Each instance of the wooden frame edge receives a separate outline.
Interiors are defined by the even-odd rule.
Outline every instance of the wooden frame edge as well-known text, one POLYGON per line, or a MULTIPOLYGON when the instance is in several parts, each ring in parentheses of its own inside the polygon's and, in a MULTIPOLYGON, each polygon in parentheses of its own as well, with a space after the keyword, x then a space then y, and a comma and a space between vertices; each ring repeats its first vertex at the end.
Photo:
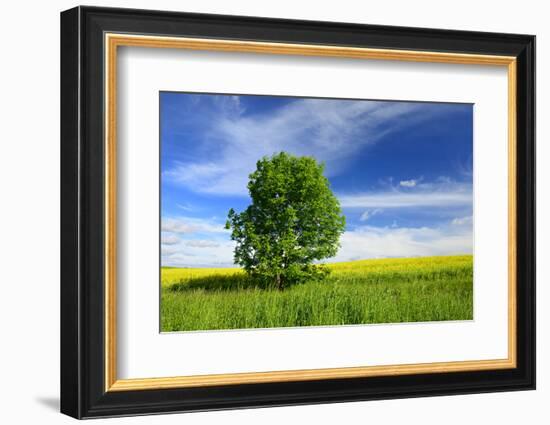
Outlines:
POLYGON ((105 232, 105 323, 104 327, 105 337, 105 374, 104 379, 106 392, 115 383, 117 374, 116 361, 116 307, 117 249, 116 238, 117 228, 116 195, 117 183, 116 164, 117 160, 116 151, 116 104, 117 48, 106 35, 105 40, 105 85, 104 89, 106 93, 105 100, 105 126, 104 130, 105 144, 105 232))
POLYGON ((114 382, 108 390, 113 392, 158 389, 169 389, 187 387, 199 387, 225 385, 268 383, 273 382, 308 381, 327 379, 340 379, 349 378, 409 375, 420 373, 439 373, 507 369, 515 368, 515 362, 509 359, 502 360, 473 361, 409 364, 386 366, 349 367, 341 368, 313 369, 264 372, 223 374, 136 379, 121 379, 114 382))
POLYGON ((403 375, 422 373, 438 373, 512 369, 517 367, 517 187, 517 120, 517 59, 512 56, 507 56, 367 48, 212 39, 119 34, 115 33, 104 33, 105 57, 105 130, 105 235, 105 363, 104 386, 105 392, 111 392, 246 384, 403 375), (460 64, 506 66, 508 73, 508 309, 508 358, 504 359, 373 366, 263 372, 184 376, 154 378, 117 379, 116 331, 116 124, 117 50, 118 46, 146 47, 272 54, 333 57, 361 59, 460 64))
POLYGON ((514 368, 517 367, 517 60, 515 59, 508 64, 508 356, 514 368))

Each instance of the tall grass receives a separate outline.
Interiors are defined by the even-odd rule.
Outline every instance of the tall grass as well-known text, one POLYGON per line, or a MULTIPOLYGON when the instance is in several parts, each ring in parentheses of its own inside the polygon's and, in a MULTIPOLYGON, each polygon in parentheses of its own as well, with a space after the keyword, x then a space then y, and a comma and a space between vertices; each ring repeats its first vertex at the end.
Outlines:
POLYGON ((163 331, 176 331, 338 325, 456 320, 468 320, 473 318, 472 256, 448 256, 401 259, 364 260, 330 265, 332 272, 328 278, 291 287, 283 291, 260 287, 239 269, 186 269, 170 268, 162 269, 161 314, 161 327, 163 331))

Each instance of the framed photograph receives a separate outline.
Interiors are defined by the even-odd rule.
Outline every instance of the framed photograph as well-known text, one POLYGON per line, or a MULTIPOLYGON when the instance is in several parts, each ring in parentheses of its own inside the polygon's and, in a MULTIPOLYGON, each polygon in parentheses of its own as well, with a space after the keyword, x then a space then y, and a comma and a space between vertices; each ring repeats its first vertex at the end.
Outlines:
POLYGON ((61 13, 61 258, 61 412, 80 418, 535 389, 535 36, 119 9, 79 7, 61 13))

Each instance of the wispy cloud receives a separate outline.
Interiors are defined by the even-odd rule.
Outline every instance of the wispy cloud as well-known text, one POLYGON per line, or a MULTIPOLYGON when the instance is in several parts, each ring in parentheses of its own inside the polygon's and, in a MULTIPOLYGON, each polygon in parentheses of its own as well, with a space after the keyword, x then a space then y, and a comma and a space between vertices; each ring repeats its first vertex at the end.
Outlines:
POLYGON ((467 216, 465 217, 461 217, 453 219, 451 223, 452 225, 457 226, 471 225, 473 222, 473 216, 467 216))
POLYGON ((386 193, 369 193, 353 195, 340 195, 339 199, 342 207, 347 208, 400 208, 423 207, 440 207, 461 206, 471 204, 472 200, 471 194, 458 192, 426 193, 402 193, 388 192, 386 193))
POLYGON ((169 234, 165 234, 164 232, 161 236, 161 244, 164 245, 174 245, 179 243, 180 241, 179 237, 175 236, 177 235, 169 234))
MULTIPOLYGON (((341 247, 336 257, 327 260, 331 262, 373 258, 445 255, 471 253, 473 244, 472 217, 472 184, 456 182, 446 177, 440 177, 434 181, 420 182, 413 187, 404 187, 400 184, 384 183, 384 191, 349 195, 337 195, 344 209, 364 209, 356 225, 346 230, 340 239, 341 247), (406 210, 413 209, 420 214, 429 214, 435 209, 447 212, 443 215, 449 217, 446 221, 418 227, 400 227, 395 220, 393 225, 380 227, 362 224, 387 210, 394 211, 399 208, 406 210)), ((233 252, 235 245, 229 238, 229 232, 222 223, 213 218, 180 217, 162 217, 162 261, 164 265, 195 267, 233 267, 233 252)))
POLYGON ((205 233, 224 233, 228 234, 229 232, 224 226, 224 224, 212 219, 189 217, 179 216, 181 217, 162 217, 161 222, 161 231, 165 232, 182 234, 205 233))
POLYGON ((337 195, 343 208, 368 208, 375 209, 408 208, 430 207, 437 208, 468 207, 472 205, 472 188, 471 184, 454 182, 445 178, 440 178, 437 182, 417 183, 413 185, 407 185, 402 189, 402 182, 397 186, 392 186, 388 189, 383 191, 377 191, 349 194, 341 194, 337 195))
POLYGON ((467 178, 471 179, 473 176, 473 158, 471 154, 470 155, 466 160, 460 160, 456 161, 456 169, 458 170, 459 174, 467 178))
MULTIPOLYGON (((472 227, 468 225, 457 225, 451 222, 437 227, 421 227, 417 228, 388 226, 382 227, 377 227, 365 225, 345 232, 340 239, 341 247, 335 257, 325 260, 329 262, 350 261, 373 258, 410 257, 442 255, 467 254, 472 253, 473 247, 472 227)), ((162 265, 194 267, 233 267, 234 242, 227 240, 212 241, 199 239, 182 241, 178 245, 162 246, 162 265)))
POLYGON ((180 209, 187 212, 191 212, 196 210, 196 208, 187 203, 176 203, 176 206, 180 209))
POLYGON ((195 162, 174 162, 173 166, 164 172, 163 177, 170 181, 183 185, 189 189, 201 193, 228 195, 247 195, 246 186, 248 174, 253 171, 257 160, 263 156, 285 151, 298 155, 309 155, 313 152, 317 159, 326 163, 326 173, 329 177, 338 174, 345 169, 345 161, 353 158, 354 154, 368 145, 377 142, 388 134, 446 111, 445 105, 434 106, 429 104, 407 102, 347 101, 312 99, 298 99, 268 113, 244 114, 239 100, 220 97, 214 98, 215 114, 210 116, 207 134, 202 135, 203 156, 195 162))
POLYGON ((384 211, 381 209, 377 208, 372 210, 367 210, 362 213, 359 220, 363 222, 368 220, 374 216, 379 214, 384 211))
POLYGON ((464 226, 459 228, 455 228, 451 226, 410 228, 404 228, 363 226, 352 231, 346 231, 340 239, 341 247, 336 257, 330 259, 329 262, 349 261, 372 258, 407 257, 442 255, 465 254, 473 253, 473 239, 471 227, 464 226))
POLYGON ((416 186, 417 182, 417 180, 413 179, 409 180, 403 180, 399 182, 400 186, 405 187, 411 188, 416 186))
POLYGON ((191 241, 186 241, 185 244, 190 247, 201 248, 208 248, 219 247, 220 243, 209 240, 189 240, 191 241))
POLYGON ((226 267, 233 266, 233 252, 235 244, 229 240, 229 230, 225 229, 224 224, 213 218, 202 218, 179 216, 181 217, 162 217, 161 222, 162 235, 161 240, 161 260, 163 265, 168 266, 203 267, 226 267))
POLYGON ((162 264, 166 266, 195 267, 234 267, 233 254, 235 245, 234 242, 228 240, 215 242, 204 240, 188 240, 176 246, 164 247, 161 251, 162 259, 162 264))

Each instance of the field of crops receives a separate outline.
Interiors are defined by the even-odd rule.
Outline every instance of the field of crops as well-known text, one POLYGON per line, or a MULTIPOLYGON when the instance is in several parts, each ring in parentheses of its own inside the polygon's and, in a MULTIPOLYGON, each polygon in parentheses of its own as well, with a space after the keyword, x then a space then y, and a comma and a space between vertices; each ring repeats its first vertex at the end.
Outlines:
POLYGON ((473 316, 473 256, 440 256, 434 257, 367 260, 330 264, 331 274, 323 281, 306 283, 281 290, 260 288, 239 269, 161 268, 161 328, 163 332, 176 331, 207 330, 362 324, 456 320, 471 320, 473 316))

